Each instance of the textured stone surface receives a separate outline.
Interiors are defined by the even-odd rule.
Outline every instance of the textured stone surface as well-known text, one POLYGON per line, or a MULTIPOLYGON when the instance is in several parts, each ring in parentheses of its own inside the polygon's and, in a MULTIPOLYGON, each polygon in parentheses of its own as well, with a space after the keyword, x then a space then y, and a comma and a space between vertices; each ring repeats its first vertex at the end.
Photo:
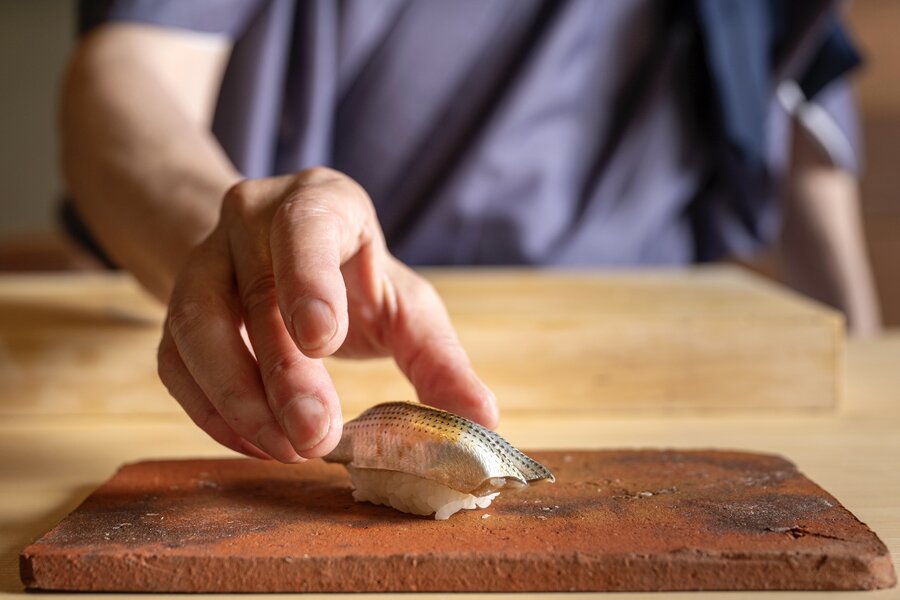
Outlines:
POLYGON ((776 456, 714 451, 574 451, 532 453, 556 473, 557 483, 501 495, 489 509, 458 514, 443 522, 402 514, 389 508, 352 502, 348 477, 342 467, 313 461, 296 467, 250 460, 215 460, 144 462, 125 466, 50 533, 22 551, 21 577, 28 588, 54 590, 230 592, 299 591, 477 591, 772 589, 867 589, 892 586, 896 580, 887 549, 877 537, 827 493, 800 474, 792 464, 776 456))

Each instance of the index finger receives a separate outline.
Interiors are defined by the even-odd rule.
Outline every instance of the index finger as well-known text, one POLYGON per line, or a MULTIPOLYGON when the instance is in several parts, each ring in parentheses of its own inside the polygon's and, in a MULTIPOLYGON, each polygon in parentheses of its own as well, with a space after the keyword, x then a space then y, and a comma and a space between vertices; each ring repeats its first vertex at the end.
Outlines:
MULTIPOLYGON (((316 169, 306 176, 307 183, 296 188, 279 207, 273 217, 269 242, 279 308, 295 343, 309 357, 318 358, 333 354, 342 344, 347 334, 349 324, 346 288, 340 266, 360 251, 383 242, 371 202, 361 187, 346 176, 326 169, 316 169)), ((381 281, 377 273, 372 273, 372 282, 381 281)))

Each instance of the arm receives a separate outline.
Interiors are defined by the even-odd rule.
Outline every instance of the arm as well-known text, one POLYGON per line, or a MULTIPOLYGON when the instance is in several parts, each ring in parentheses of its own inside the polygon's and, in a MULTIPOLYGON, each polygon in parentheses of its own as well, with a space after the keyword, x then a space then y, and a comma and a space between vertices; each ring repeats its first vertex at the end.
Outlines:
POLYGON ((211 231, 216 223, 222 196, 240 178, 209 131, 217 91, 230 51, 230 42, 222 36, 171 31, 155 27, 123 24, 99 27, 81 42, 71 62, 62 87, 61 117, 62 165, 77 209, 102 246, 118 264, 134 273, 140 282, 160 299, 168 298, 177 273, 192 248, 211 231))
POLYGON ((865 237, 860 216, 860 203, 858 183, 854 175, 833 165, 828 157, 801 125, 795 123, 794 128, 790 170, 784 189, 785 214, 780 243, 781 262, 786 279, 795 289, 844 311, 851 331, 862 335, 876 333, 880 327, 880 311, 865 246, 865 237))
POLYGON ((333 354, 360 357, 392 355, 423 401, 494 427, 498 417, 493 395, 476 376, 434 289, 389 254, 370 199, 361 187, 342 173, 320 168, 277 177, 242 181, 207 128, 229 46, 224 39, 136 26, 115 25, 100 28, 83 41, 75 54, 63 87, 62 124, 64 170, 80 213, 109 254, 170 306, 157 359, 161 380, 195 423, 218 442, 240 453, 292 462, 327 454, 341 438, 342 420, 339 399, 321 358, 333 354))

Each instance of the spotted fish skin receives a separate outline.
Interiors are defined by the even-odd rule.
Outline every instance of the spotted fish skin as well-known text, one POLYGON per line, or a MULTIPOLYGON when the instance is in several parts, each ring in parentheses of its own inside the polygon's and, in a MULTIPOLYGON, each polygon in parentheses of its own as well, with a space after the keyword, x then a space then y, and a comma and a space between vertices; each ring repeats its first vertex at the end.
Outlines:
POLYGON ((412 402, 391 402, 374 406, 344 425, 343 436, 335 450, 323 458, 327 461, 346 464, 358 468, 398 471, 435 481, 453 489, 478 496, 543 481, 554 482, 555 478, 549 470, 514 447, 498 434, 478 424, 449 412, 412 402))

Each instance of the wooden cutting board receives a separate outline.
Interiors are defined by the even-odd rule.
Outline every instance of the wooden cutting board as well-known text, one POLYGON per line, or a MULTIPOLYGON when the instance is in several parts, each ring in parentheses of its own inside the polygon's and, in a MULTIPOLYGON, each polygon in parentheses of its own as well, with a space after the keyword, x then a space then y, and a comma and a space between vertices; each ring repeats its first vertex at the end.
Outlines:
POLYGON ((21 578, 29 589, 95 591, 170 592, 587 591, 805 589, 869 589, 891 587, 896 581, 889 554, 879 538, 827 493, 802 475, 790 462, 776 456, 722 451, 538 451, 531 454, 554 471, 558 483, 531 487, 520 493, 504 493, 487 509, 460 513, 444 521, 406 515, 389 508, 352 501, 345 469, 317 460, 293 466, 250 460, 155 461, 126 465, 54 529, 21 552, 21 578))

